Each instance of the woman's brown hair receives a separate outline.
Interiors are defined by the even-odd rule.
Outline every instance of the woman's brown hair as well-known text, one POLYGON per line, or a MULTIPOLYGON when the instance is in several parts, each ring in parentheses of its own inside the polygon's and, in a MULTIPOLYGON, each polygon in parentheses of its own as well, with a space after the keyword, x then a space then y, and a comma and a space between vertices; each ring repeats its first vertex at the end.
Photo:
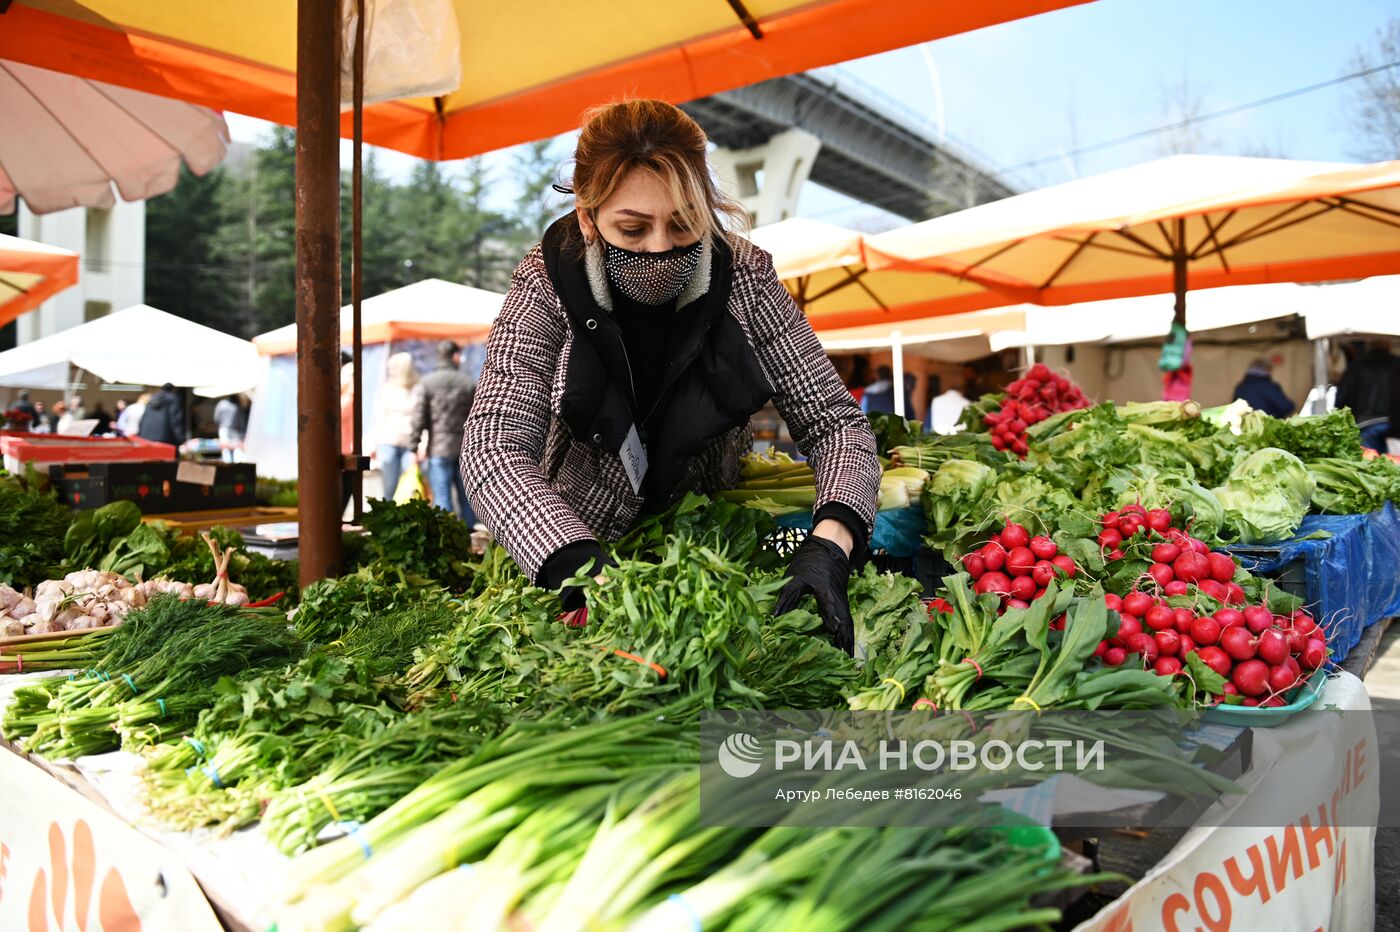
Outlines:
POLYGON ((592 212, 610 197, 625 174, 635 168, 653 173, 671 190, 682 225, 699 236, 709 233, 715 243, 726 243, 720 216, 726 217, 735 229, 746 230, 749 219, 746 209, 719 189, 709 171, 706 155, 707 139, 699 124, 678 108, 663 101, 646 99, 624 101, 595 108, 587 112, 575 151, 572 190, 578 206, 592 212))

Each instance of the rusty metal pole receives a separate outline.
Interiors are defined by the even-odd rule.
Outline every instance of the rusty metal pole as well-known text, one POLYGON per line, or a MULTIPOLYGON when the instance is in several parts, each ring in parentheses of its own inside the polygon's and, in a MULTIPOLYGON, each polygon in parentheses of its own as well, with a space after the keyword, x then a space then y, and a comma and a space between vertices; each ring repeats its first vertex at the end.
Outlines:
POLYGON ((341 568, 341 514, 343 509, 340 446, 339 365, 340 354, 339 103, 341 32, 340 0, 299 0, 298 8, 296 179, 296 266, 297 390, 300 582, 304 586, 318 579, 338 575, 341 568))
POLYGON ((1176 242, 1173 251, 1173 281, 1175 301, 1174 308, 1174 320, 1184 326, 1186 322, 1186 307, 1188 284, 1188 260, 1185 225, 1185 218, 1176 220, 1176 242))

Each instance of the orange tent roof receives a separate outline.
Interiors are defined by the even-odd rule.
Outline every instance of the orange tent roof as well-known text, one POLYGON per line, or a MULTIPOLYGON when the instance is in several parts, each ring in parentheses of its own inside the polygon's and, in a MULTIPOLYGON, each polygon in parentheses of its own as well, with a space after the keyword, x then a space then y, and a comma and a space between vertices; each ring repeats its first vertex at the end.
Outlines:
POLYGON ((4 326, 22 314, 34 308, 55 294, 77 283, 79 275, 79 255, 71 251, 6 235, 0 234, 0 326, 4 326))
MULTIPOLYGON (((659 3, 655 0, 621 0, 585 5, 573 0, 533 0, 527 4, 453 0, 461 33, 462 84, 444 97, 382 103, 365 108, 365 141, 425 158, 454 159, 560 133, 576 127, 582 110, 623 95, 656 97, 677 103, 785 74, 935 39, 1091 0, 715 0, 705 3, 659 3)), ((0 17, 0 57, 287 124, 295 123, 295 4, 286 0, 201 0, 191 3, 109 0, 15 0, 0 17)))

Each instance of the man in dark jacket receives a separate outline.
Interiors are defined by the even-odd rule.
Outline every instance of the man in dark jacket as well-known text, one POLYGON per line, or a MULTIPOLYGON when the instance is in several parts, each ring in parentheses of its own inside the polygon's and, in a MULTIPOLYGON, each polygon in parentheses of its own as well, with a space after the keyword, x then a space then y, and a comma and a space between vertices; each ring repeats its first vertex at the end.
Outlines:
POLYGON ((149 401, 140 423, 138 435, 143 439, 181 446, 186 440, 185 422, 183 405, 172 384, 166 382, 161 388, 149 401))
POLYGON ((1369 343, 1366 350, 1348 366, 1338 383, 1335 401, 1336 407, 1349 407, 1362 430, 1363 444, 1371 449, 1384 450, 1384 441, 1391 418, 1392 399, 1397 371, 1397 358, 1391 354, 1389 340, 1376 340, 1369 343))
POLYGON ((416 443, 424 431, 428 431, 427 477, 434 504, 443 509, 456 512, 469 526, 475 524, 475 518, 467 499, 459 468, 465 424, 476 390, 476 382, 460 371, 460 349, 454 341, 444 340, 438 346, 439 362, 437 368, 420 382, 417 388, 410 434, 416 443))
POLYGON ((38 425, 38 412, 34 404, 30 399, 29 391, 20 391, 17 402, 12 406, 14 410, 26 416, 28 420, 26 425, 21 429, 28 430, 34 430, 38 425))
POLYGON ((1296 413, 1297 409, 1278 383, 1272 379, 1272 362, 1260 356, 1251 363, 1244 377, 1234 390, 1234 400, 1244 400, 1253 408, 1278 418, 1286 418, 1296 413))

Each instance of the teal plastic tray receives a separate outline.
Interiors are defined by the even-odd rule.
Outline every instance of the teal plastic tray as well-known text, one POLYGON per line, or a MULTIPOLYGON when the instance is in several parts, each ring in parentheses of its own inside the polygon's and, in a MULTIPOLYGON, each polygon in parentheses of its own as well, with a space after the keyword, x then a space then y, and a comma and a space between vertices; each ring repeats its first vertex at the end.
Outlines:
POLYGON ((1294 689, 1289 703, 1283 706, 1263 708, 1221 704, 1207 709, 1200 718, 1206 722, 1241 727, 1271 727, 1282 723, 1295 714, 1306 709, 1315 703, 1323 690, 1327 677, 1325 667, 1319 667, 1306 682, 1294 689))

